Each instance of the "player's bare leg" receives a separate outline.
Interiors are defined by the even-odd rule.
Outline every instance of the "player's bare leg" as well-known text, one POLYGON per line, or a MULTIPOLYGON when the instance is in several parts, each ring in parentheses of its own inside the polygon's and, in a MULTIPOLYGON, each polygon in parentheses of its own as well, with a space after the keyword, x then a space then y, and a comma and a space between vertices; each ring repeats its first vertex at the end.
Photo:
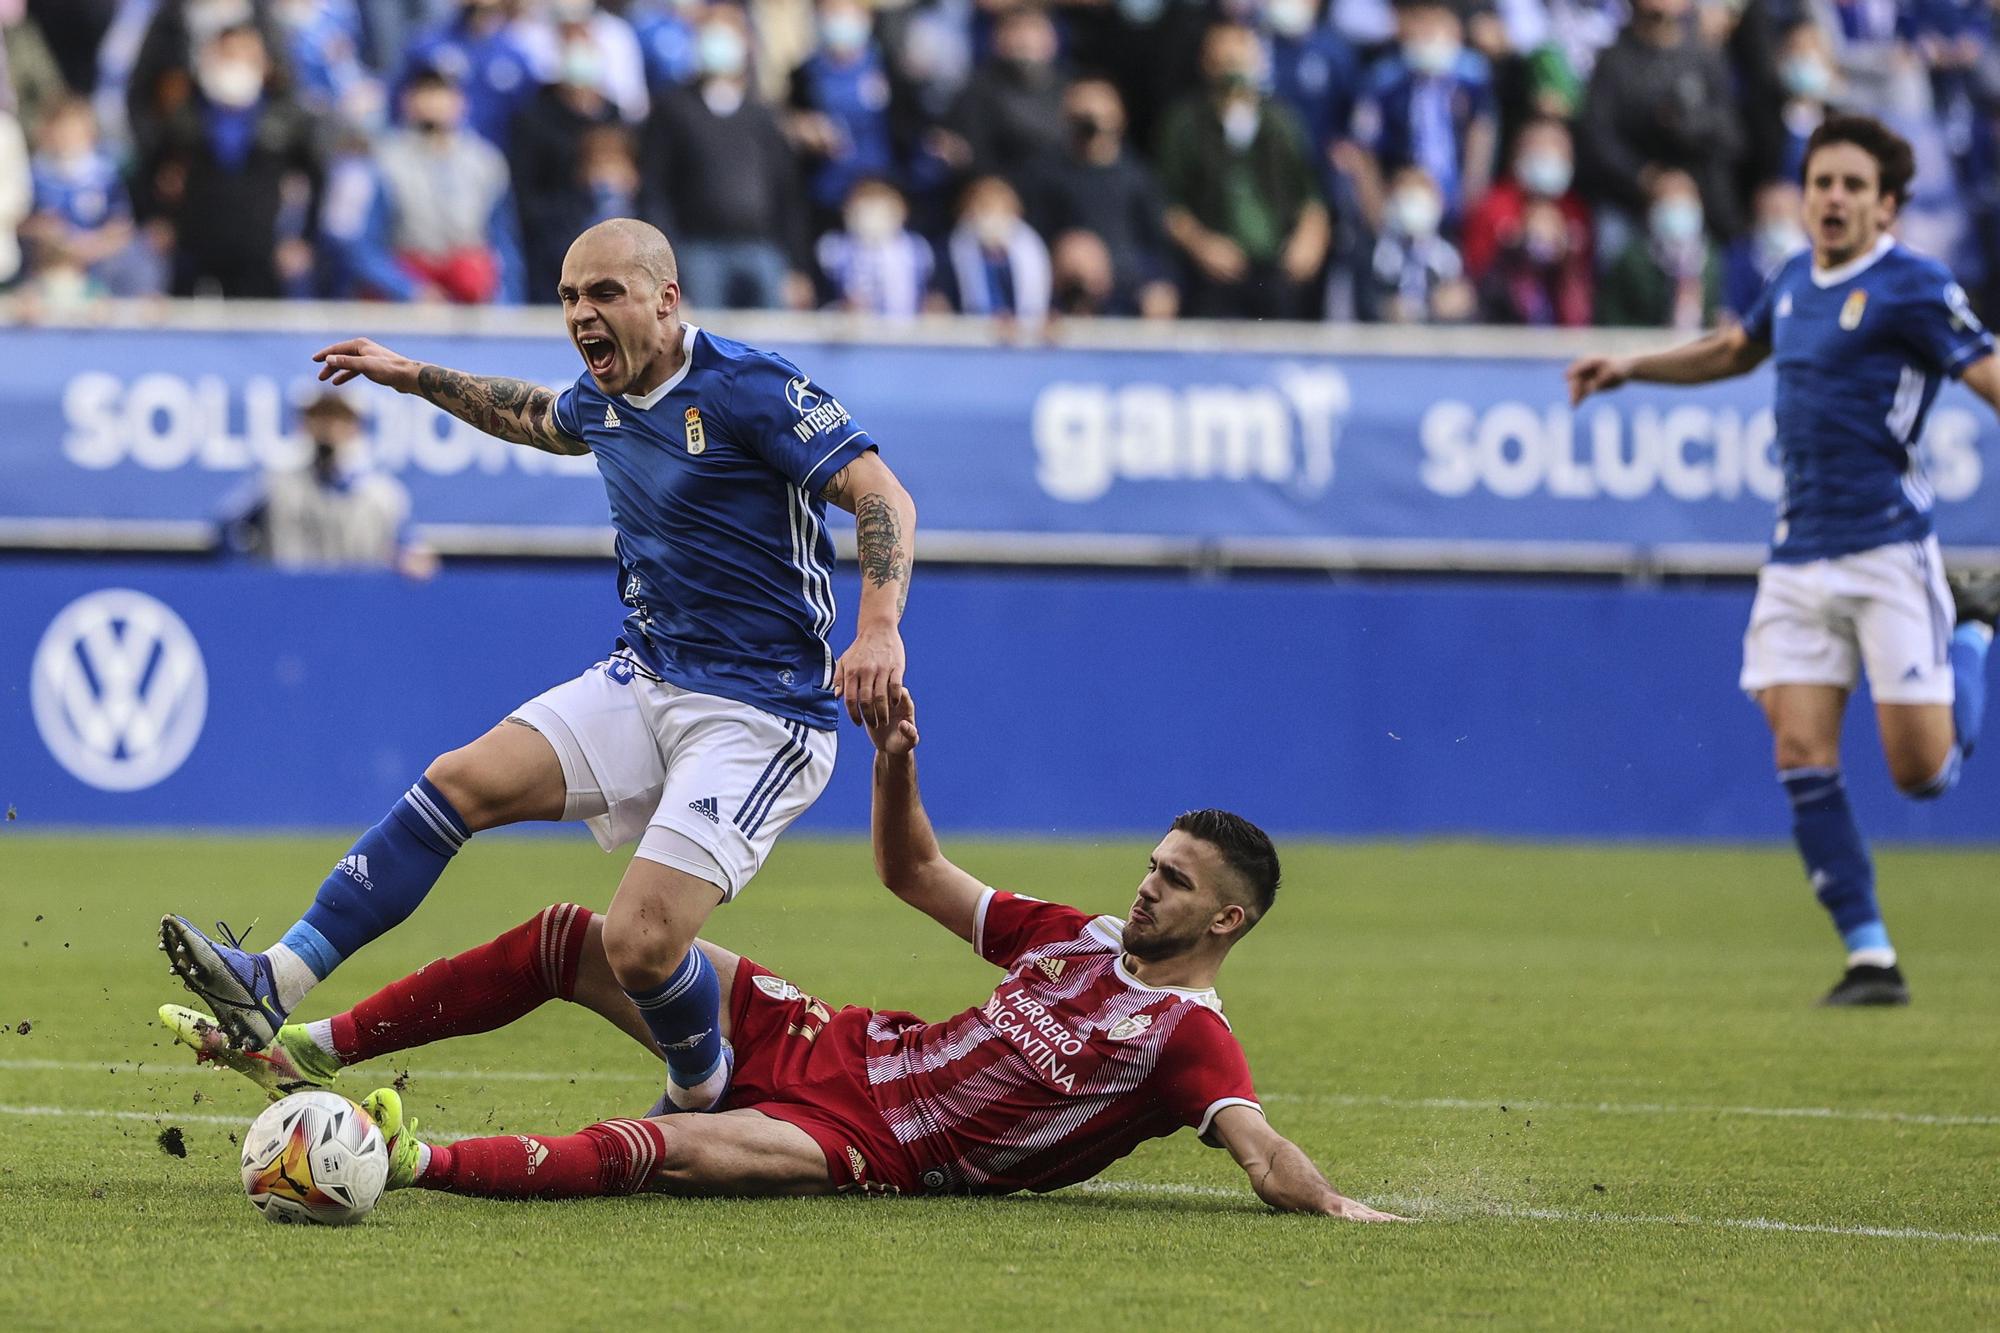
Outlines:
POLYGON ((1952 708, 1949 704, 1878 704, 1876 711, 1884 753, 1892 779, 1904 794, 1921 799, 1942 795, 1956 775, 1958 744, 1952 708))
POLYGON ((718 1104, 727 1090, 733 1057, 721 1030, 722 997, 713 964, 694 946, 698 933, 724 895, 718 886, 681 869, 637 855, 622 878, 604 922, 603 947, 612 976, 639 1012, 667 1060, 669 1072, 663 1109, 708 1111, 718 1104))
POLYGON ((438 757, 381 821, 364 834, 325 878, 306 913, 268 951, 254 952, 219 922, 213 939, 179 915, 162 918, 160 939, 174 972, 210 1009, 228 1036, 246 1050, 257 1051, 270 1043, 300 999, 350 955, 403 921, 430 891, 465 840, 480 830, 528 819, 561 819, 567 791, 555 749, 538 732, 518 724, 501 724, 468 745, 438 757))
MULTIPOLYGON (((572 1001, 599 1014, 661 1060, 665 1059, 644 1019, 614 975, 603 948, 604 917, 593 915, 588 923, 572 1001)), ((694 946, 703 952, 718 978, 721 1001, 719 1016, 724 1040, 732 1040, 732 996, 741 956, 699 938, 694 946)))
POLYGON ((1833 1006, 1904 1004, 1910 998, 1876 900, 1872 859, 1848 803, 1840 768, 1840 737, 1849 692, 1845 687, 1820 684, 1781 684, 1764 689, 1757 697, 1773 733, 1776 767, 1793 809, 1793 833, 1817 898, 1827 910, 1847 950, 1847 971, 1821 1002, 1833 1006))

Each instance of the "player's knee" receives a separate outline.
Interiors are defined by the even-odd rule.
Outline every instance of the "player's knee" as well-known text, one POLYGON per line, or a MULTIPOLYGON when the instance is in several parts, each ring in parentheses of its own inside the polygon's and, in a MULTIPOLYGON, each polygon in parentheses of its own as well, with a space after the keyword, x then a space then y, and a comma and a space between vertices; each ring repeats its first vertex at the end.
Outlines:
POLYGON ((1780 772, 1804 768, 1831 768, 1839 765, 1839 752, 1837 742, 1830 743, 1824 738, 1806 731, 1786 727, 1778 729, 1774 736, 1774 750, 1775 766, 1780 772))
POLYGON ((1892 780, 1902 794, 1916 800, 1933 800, 1943 795, 1955 784, 1957 755, 1952 749, 1941 752, 1917 751, 1889 756, 1889 767, 1892 780))
POLYGON ((614 978, 622 988, 629 992, 651 989, 660 985, 672 976, 686 956, 688 946, 659 925, 614 912, 605 919, 602 935, 605 956, 614 978))

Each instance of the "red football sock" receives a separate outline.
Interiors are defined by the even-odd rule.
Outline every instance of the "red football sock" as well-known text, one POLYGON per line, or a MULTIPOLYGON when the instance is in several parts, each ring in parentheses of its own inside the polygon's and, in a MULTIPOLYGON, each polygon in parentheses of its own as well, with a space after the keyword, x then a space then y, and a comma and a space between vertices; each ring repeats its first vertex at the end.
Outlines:
POLYGON ((447 959, 439 959, 361 1001, 351 1010, 333 1017, 331 1033, 336 1054, 345 1062, 360 1061, 451 1037, 489 1031, 509 1024, 551 999, 573 996, 586 928, 593 913, 574 904, 556 904, 490 942, 447 959))
POLYGON ((620 1119, 591 1126, 576 1134, 560 1137, 509 1135, 465 1140, 432 1147, 430 1161, 416 1182, 419 1187, 466 1195, 500 1198, 560 1198, 631 1194, 646 1185, 667 1149, 664 1131, 649 1121, 620 1119))

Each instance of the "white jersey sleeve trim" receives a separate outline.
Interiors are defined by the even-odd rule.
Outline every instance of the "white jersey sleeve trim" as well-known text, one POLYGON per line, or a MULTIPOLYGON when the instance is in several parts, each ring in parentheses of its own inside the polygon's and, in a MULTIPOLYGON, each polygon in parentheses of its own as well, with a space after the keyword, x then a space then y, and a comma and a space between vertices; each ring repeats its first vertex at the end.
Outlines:
POLYGON ((866 429, 857 429, 830 450, 808 470, 805 481, 809 484, 824 465, 857 438, 867 434, 866 429))
POLYGON ((1995 351, 1991 337, 1976 339, 1962 346, 1947 362, 1945 368, 1946 372, 1956 378, 1962 365, 1977 356, 1995 351))
POLYGON ((984 933, 989 907, 998 891, 990 887, 986 887, 981 894, 975 913, 973 941, 975 953, 985 959, 984 933))
POLYGON ((1260 1116, 1265 1114, 1261 1104, 1252 1099, 1236 1097, 1221 1098, 1212 1103, 1206 1108, 1197 1132, 1204 1141, 1208 1139, 1214 1119, 1222 1110, 1232 1106, 1245 1106, 1257 1111, 1260 1116))

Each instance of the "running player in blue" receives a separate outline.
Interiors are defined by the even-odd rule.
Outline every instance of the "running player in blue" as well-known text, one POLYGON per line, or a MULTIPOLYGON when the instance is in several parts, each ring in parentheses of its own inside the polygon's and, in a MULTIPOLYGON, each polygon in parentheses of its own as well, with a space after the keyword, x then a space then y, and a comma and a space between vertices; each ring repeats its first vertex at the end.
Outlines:
POLYGON ((1846 702, 1865 668, 1889 768, 1897 787, 1915 800, 1935 799, 1951 789, 1979 734, 1986 696, 1986 661, 2000 607, 2000 577, 1946 579, 1930 513, 1933 497, 1918 448, 1924 419, 1945 375, 1955 376, 2000 410, 2000 357, 1944 266, 1904 248, 1888 233, 1914 174, 1910 146, 1872 118, 1834 115, 1809 140, 1804 167, 1804 217, 1812 247, 1781 266, 1742 323, 1671 351, 1625 359, 1585 357, 1567 370, 1573 403, 1629 381, 1698 384, 1744 374, 1776 354, 1776 431, 1785 489, 1769 562, 1761 572, 1745 643, 1741 686, 1760 704, 1774 736, 1776 768, 1793 810, 1795 836, 1809 879, 1847 948, 1847 971, 1822 1002, 1833 1005, 1905 1005, 1910 996, 1876 901, 1872 859, 1846 800, 1838 747, 1846 702))
POLYGON ((417 363, 364 338, 337 343, 314 356, 336 386, 358 377, 415 395, 500 438, 559 454, 592 453, 608 491, 626 618, 613 653, 579 676, 525 703, 470 745, 441 756, 329 874, 303 918, 265 953, 248 952, 225 928, 214 941, 177 915, 162 919, 162 942, 176 971, 242 1047, 261 1049, 305 994, 346 958, 408 917, 472 833, 524 820, 583 820, 606 851, 639 841, 605 919, 604 944, 614 976, 646 1019, 671 1071, 663 1104, 706 1111, 726 1092, 731 1064, 718 1017, 718 979, 693 940, 711 911, 743 890, 781 833, 824 789, 834 762, 839 699, 857 724, 888 718, 906 666, 898 627, 911 575, 915 514, 910 498, 840 401, 786 360, 684 324, 675 257, 665 237, 646 223, 619 218, 584 232, 566 255, 559 288, 568 331, 586 372, 564 392, 417 363), (862 586, 856 640, 837 660, 827 639, 835 618, 825 513, 828 501, 854 513, 862 586))

